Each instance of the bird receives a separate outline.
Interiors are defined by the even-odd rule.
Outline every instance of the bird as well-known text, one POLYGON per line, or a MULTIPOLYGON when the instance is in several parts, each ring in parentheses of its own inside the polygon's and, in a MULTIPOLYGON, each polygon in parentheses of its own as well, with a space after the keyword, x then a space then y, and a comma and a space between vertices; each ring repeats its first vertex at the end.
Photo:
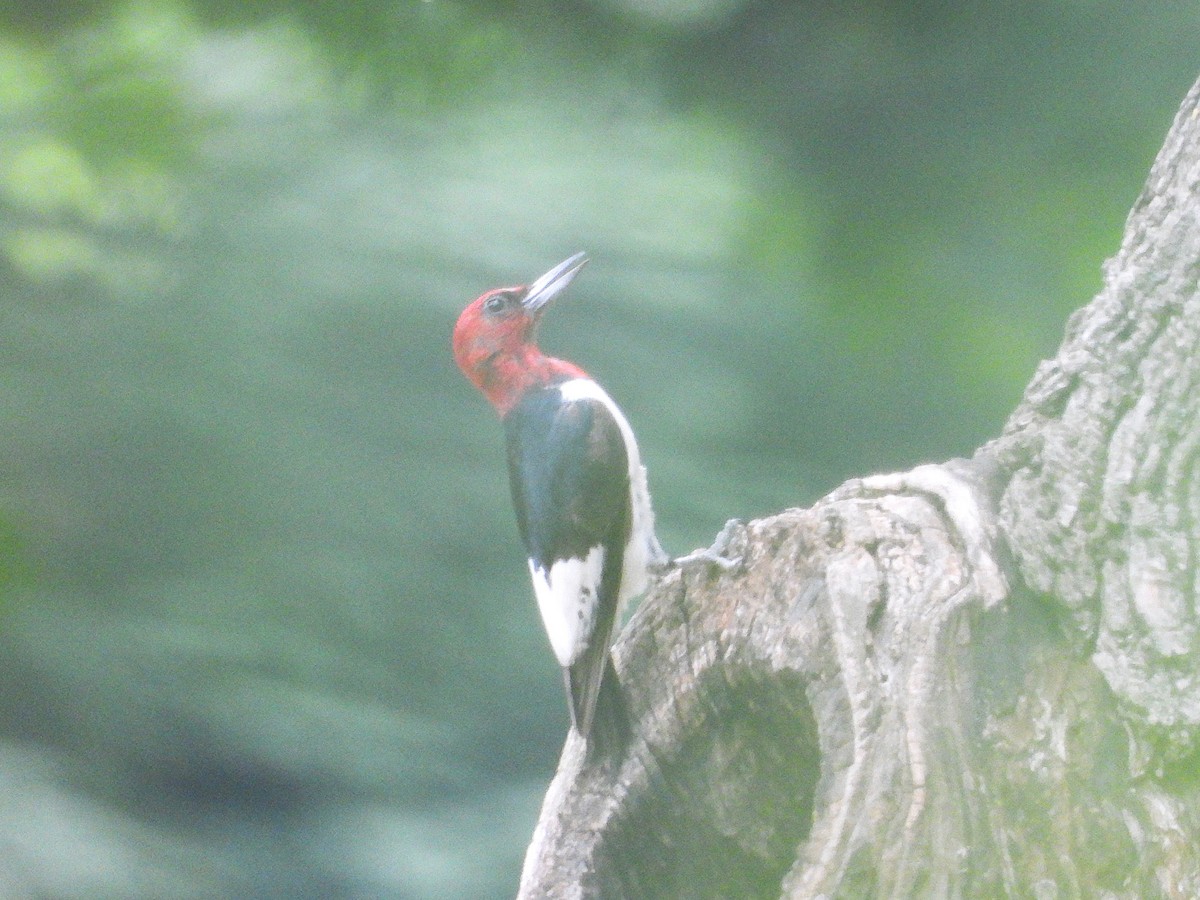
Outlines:
POLYGON ((673 560, 658 541, 645 467, 629 420, 609 394, 577 364, 545 354, 537 344, 538 325, 549 304, 569 286, 588 261, 585 253, 575 253, 528 285, 490 289, 464 308, 453 329, 452 348, 457 366, 498 412, 504 427, 511 494, 537 605, 552 650, 562 670, 573 729, 585 739, 612 744, 628 736, 622 693, 610 659, 610 644, 624 604, 644 591, 651 578, 676 565, 702 560, 727 567, 719 546, 673 560))
MULTIPOLYGON (((452 342, 456 364, 499 413, 505 432, 510 487, 519 532, 525 549, 536 602, 553 652, 563 672, 572 726, 586 740, 591 735, 602 685, 612 684, 609 644, 623 604, 646 588, 650 569, 664 567, 669 561, 657 538, 647 480, 634 434, 626 416, 603 388, 577 365, 543 354, 537 343, 537 328, 548 305, 573 281, 588 260, 584 253, 576 253, 528 285, 489 290, 468 305, 455 324, 452 342)), ((620 726, 621 709, 608 709, 610 733, 620 726)), ((619 704, 619 689, 607 691, 610 706, 619 704)))

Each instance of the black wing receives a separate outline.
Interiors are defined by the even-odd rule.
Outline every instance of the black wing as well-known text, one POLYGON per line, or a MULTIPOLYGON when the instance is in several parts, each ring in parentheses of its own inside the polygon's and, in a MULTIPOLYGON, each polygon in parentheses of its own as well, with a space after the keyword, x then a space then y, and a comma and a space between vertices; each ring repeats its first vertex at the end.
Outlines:
MULTIPOLYGON (((624 550, 629 537, 631 517, 627 450, 620 428, 605 404, 592 398, 563 403, 557 387, 529 392, 505 417, 511 490, 521 536, 533 565, 547 572, 560 560, 584 560, 595 547, 602 547, 604 555, 597 584, 582 584, 579 589, 595 591, 593 624, 583 637, 586 642, 565 672, 573 721, 580 734, 588 736, 608 661, 608 651, 618 606, 624 550)), ((575 609, 587 598, 563 597, 561 602, 575 609)))

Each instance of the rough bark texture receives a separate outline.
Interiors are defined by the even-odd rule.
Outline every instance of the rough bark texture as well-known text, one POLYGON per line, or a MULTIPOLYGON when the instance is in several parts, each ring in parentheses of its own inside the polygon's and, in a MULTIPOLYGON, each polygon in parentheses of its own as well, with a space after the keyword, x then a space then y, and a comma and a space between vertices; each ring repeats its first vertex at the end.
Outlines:
POLYGON ((615 650, 637 734, 623 758, 586 763, 578 740, 569 739, 527 854, 521 897, 1200 897, 1200 633, 1196 556, 1200 519, 1200 82, 1188 95, 1131 216, 1100 295, 1072 318, 1057 358, 1042 364, 1001 436, 971 459, 850 482, 808 510, 792 510, 745 526, 732 544, 745 565, 728 574, 694 568, 666 579, 643 604, 615 650))

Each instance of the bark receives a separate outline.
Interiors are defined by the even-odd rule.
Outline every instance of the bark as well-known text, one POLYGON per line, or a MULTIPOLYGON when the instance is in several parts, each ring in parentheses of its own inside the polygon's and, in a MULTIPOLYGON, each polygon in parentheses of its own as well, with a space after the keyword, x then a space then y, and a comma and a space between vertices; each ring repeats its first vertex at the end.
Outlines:
POLYGON ((569 738, 527 854, 521 897, 1196 897, 1200 895, 1200 637, 1196 556, 1200 527, 1200 81, 1185 101, 1130 218, 1098 297, 1072 317, 1057 357, 1042 364, 1000 436, 968 459, 849 482, 808 510, 792 509, 741 528, 731 548, 745 563, 730 573, 694 567, 665 579, 643 603, 614 651, 637 734, 622 758, 586 762, 579 742, 569 738))

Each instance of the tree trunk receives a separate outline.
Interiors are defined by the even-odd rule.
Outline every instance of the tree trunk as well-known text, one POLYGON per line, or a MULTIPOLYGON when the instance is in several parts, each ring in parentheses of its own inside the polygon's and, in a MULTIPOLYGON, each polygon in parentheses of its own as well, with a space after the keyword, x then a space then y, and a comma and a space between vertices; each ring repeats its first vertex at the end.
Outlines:
POLYGON ((1200 520, 1200 81, 1186 99, 1137 203, 1098 297, 1071 318, 1059 355, 1041 365, 1001 436, 967 460, 849 482, 808 510, 790 510, 743 527, 731 549, 745 564, 730 573, 690 568, 665 579, 644 602, 614 651, 637 733, 623 758, 585 762, 578 738, 569 738, 529 848, 520 887, 521 897, 689 898, 712 897, 1200 897, 1200 630, 1196 563, 1200 520))

